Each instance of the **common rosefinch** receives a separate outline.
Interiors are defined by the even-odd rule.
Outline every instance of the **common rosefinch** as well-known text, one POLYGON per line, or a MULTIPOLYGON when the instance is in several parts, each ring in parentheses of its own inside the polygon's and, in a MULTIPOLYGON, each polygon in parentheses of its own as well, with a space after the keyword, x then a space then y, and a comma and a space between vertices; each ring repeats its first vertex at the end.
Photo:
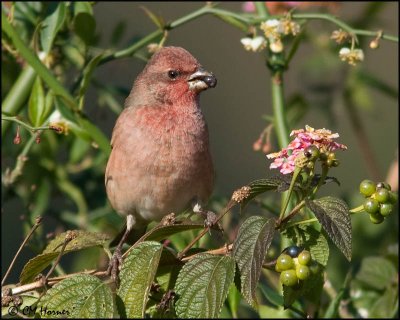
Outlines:
POLYGON ((112 151, 106 168, 105 181, 108 197, 113 207, 119 214, 127 217, 127 226, 125 234, 116 251, 120 251, 125 238, 133 227, 137 228, 151 221, 158 221, 172 212, 178 213, 191 207, 196 211, 202 211, 201 206, 207 202, 213 188, 214 172, 209 147, 208 129, 199 105, 199 92, 215 86, 217 81, 213 74, 204 70, 196 59, 185 49, 177 47, 165 47, 156 52, 136 80, 130 93, 125 102, 125 108, 118 118, 114 128, 111 141, 112 151))

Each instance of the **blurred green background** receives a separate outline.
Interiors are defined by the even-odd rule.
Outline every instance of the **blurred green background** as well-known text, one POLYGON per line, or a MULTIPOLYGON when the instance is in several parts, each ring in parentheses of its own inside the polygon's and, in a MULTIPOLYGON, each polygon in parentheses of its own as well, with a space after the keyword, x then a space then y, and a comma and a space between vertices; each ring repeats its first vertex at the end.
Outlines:
MULTIPOLYGON (((381 40, 379 49, 372 50, 367 47, 371 38, 364 39, 365 61, 355 68, 339 60, 337 47, 329 37, 337 27, 325 21, 310 21, 307 26, 307 34, 285 75, 285 99, 290 101, 297 97, 299 105, 292 108, 291 116, 298 119, 292 129, 303 128, 307 124, 315 128, 328 128, 340 134, 339 142, 347 144, 348 150, 337 155, 342 164, 329 173, 341 181, 341 187, 329 183, 322 194, 342 197, 354 208, 363 199, 358 194, 358 184, 365 178, 374 179, 355 134, 343 96, 344 88, 353 81, 357 84, 349 87, 356 92, 356 112, 366 130, 366 136, 377 165, 379 182, 385 180, 391 163, 396 159, 398 150, 398 43, 381 40), (353 79, 363 76, 360 72, 371 74, 395 90, 394 96, 353 79)), ((272 115, 272 110, 269 73, 263 53, 251 53, 244 50, 240 40, 245 34, 213 16, 203 16, 170 32, 166 44, 184 47, 194 55, 206 69, 214 72, 218 80, 217 87, 202 94, 201 103, 209 128, 211 145, 217 177, 212 204, 215 208, 235 190, 253 180, 277 174, 269 169, 269 161, 262 152, 255 152, 251 147, 267 124, 262 115, 272 115)), ((114 233, 124 223, 107 204, 103 181, 106 157, 72 133, 67 136, 43 131, 41 143, 32 147, 24 172, 15 185, 2 188, 2 260, 1 269, 3 274, 22 240, 33 202, 43 205, 44 229, 33 242, 33 249, 41 250, 40 241, 47 233, 82 227, 90 230, 114 233), (74 198, 66 191, 71 185, 61 185, 63 176, 82 193, 74 198), (83 195, 86 204, 79 209, 76 204, 83 195), (81 213, 83 220, 76 219, 77 212, 81 213), (41 188, 48 190, 40 193, 41 188)), ((155 26, 140 7, 144 6, 169 21, 185 15, 200 7, 203 3, 189 2, 145 2, 141 3, 99 2, 93 7, 96 26, 96 41, 92 47, 94 51, 122 49, 155 30, 155 26)), ((111 61, 95 69, 93 82, 86 95, 84 109, 91 121, 109 138, 119 110, 136 77, 145 65, 146 50, 141 50, 138 56, 111 61), (112 103, 100 88, 112 88, 115 92, 112 103)), ((396 212, 381 225, 372 225, 365 214, 353 217, 353 266, 357 268, 362 257, 387 253, 389 249, 397 252, 398 216, 396 212)), ((335 14, 350 25, 362 22, 365 29, 376 31, 381 29, 392 35, 398 34, 398 2, 342 2, 335 14), (360 21, 370 7, 373 11, 368 20, 360 21)), ((12 145, 17 125, 12 124, 2 139, 2 172, 15 165, 14 161, 29 137, 23 133, 21 146, 12 145)), ((332 247, 328 272, 333 283, 338 288, 342 284, 349 265, 336 248, 332 247)), ((7 69, 9 60, 2 51, 2 98, 15 78, 15 68, 7 69)), ((23 265, 35 254, 25 249, 8 281, 15 282, 23 265)), ((221 8, 239 12, 243 9, 240 2, 220 3, 221 8)), ((77 269, 82 259, 95 267, 97 262, 86 255, 84 259, 78 255, 71 263, 77 269)), ((69 85, 74 81, 76 70, 72 69, 63 74, 69 85)), ((258 206, 251 206, 245 214, 264 214, 258 206)), ((274 133, 271 152, 278 150, 274 133)), ((226 223, 235 223, 239 218, 235 211, 235 219, 228 218, 226 223)))

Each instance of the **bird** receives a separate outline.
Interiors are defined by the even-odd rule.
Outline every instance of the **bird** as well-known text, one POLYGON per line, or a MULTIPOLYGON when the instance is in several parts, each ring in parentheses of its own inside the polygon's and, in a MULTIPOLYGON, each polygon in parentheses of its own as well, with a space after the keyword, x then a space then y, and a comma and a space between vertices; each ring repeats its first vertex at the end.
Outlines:
POLYGON ((134 82, 131 92, 125 101, 125 107, 117 119, 111 136, 111 151, 105 171, 105 185, 108 198, 114 210, 126 219, 126 229, 114 253, 116 257, 110 264, 109 270, 113 270, 115 279, 115 271, 121 263, 121 248, 132 229, 142 228, 152 221, 159 221, 164 217, 172 213, 179 213, 189 209, 202 214, 211 212, 204 209, 213 189, 215 175, 210 148, 208 127, 199 104, 199 94, 203 91, 216 86, 217 80, 214 74, 205 70, 192 54, 180 47, 168 46, 159 49, 150 59, 134 82))

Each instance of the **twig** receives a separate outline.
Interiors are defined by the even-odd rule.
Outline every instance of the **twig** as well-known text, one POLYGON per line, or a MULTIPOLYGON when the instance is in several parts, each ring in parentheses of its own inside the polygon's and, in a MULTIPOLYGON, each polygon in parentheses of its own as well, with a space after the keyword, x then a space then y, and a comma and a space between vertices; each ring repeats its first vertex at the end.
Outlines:
MULTIPOLYGON (((108 276, 106 272, 107 271, 87 270, 89 271, 79 272, 75 273, 57 277, 50 278, 48 279, 46 284, 50 286, 52 286, 57 283, 65 279, 81 274, 86 274, 93 275, 99 277, 104 277, 108 276)), ((43 280, 40 280, 24 285, 12 288, 11 295, 17 295, 22 293, 27 292, 44 287, 44 283, 43 280)))
POLYGON ((277 220, 275 229, 278 229, 284 224, 288 221, 299 211, 304 207, 305 203, 304 199, 303 201, 302 201, 294 207, 288 215, 282 219, 279 219, 277 220))
MULTIPOLYGON (((203 231, 199 233, 199 235, 194 238, 178 255, 177 258, 181 260, 187 251, 210 230, 211 226, 207 226, 203 231)), ((230 200, 226 206, 222 211, 213 224, 214 225, 218 223, 221 220, 225 214, 231 210, 233 206, 234 206, 238 203, 233 200, 230 200)))
POLYGON ((29 233, 24 240, 18 250, 12 261, 3 278, 1 284, 3 286, 11 270, 14 265, 17 258, 20 253, 33 234, 39 226, 41 223, 42 219, 40 216, 36 218, 35 223, 32 227, 29 233))
MULTIPOLYGON (((216 255, 222 255, 226 254, 232 250, 233 246, 233 244, 228 244, 230 245, 225 245, 222 247, 217 249, 211 250, 202 253, 206 253, 216 255)), ((197 253, 190 256, 182 258, 181 261, 189 261, 199 254, 200 253, 197 253)))
POLYGON ((57 131, 57 128, 53 126, 47 126, 37 127, 33 127, 26 123, 22 121, 15 116, 7 116, 3 114, 1 120, 7 121, 11 121, 17 123, 28 130, 32 135, 36 133, 39 130, 53 130, 57 131))
POLYGON ((47 282, 47 280, 54 270, 55 268, 58 264, 63 254, 68 243, 76 237, 76 233, 72 231, 68 231, 63 242, 62 247, 56 260, 47 274, 44 279, 44 282, 47 282))

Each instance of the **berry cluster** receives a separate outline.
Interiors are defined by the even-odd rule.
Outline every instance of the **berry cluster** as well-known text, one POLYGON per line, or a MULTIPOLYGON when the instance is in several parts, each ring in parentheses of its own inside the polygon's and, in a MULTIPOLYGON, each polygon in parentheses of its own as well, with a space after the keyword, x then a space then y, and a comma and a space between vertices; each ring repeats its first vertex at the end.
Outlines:
POLYGON ((285 249, 278 258, 275 266, 275 270, 280 273, 280 281, 283 285, 288 286, 294 286, 298 284, 301 279, 303 281, 308 279, 311 276, 309 275, 318 273, 319 269, 319 265, 314 261, 312 261, 310 252, 306 250, 303 250, 296 246, 292 246, 285 249))
POLYGON ((336 167, 339 165, 339 161, 336 157, 336 154, 333 152, 321 152, 315 145, 311 145, 304 149, 304 154, 306 158, 310 161, 309 166, 311 167, 313 163, 314 162, 318 159, 323 162, 329 167, 336 167))
POLYGON ((366 199, 363 205, 365 211, 369 214, 371 222, 375 224, 379 224, 383 222, 385 217, 391 214, 394 205, 397 201, 397 194, 391 191, 390 185, 384 182, 380 182, 376 184, 370 180, 363 180, 360 184, 360 193, 366 197, 366 199))

